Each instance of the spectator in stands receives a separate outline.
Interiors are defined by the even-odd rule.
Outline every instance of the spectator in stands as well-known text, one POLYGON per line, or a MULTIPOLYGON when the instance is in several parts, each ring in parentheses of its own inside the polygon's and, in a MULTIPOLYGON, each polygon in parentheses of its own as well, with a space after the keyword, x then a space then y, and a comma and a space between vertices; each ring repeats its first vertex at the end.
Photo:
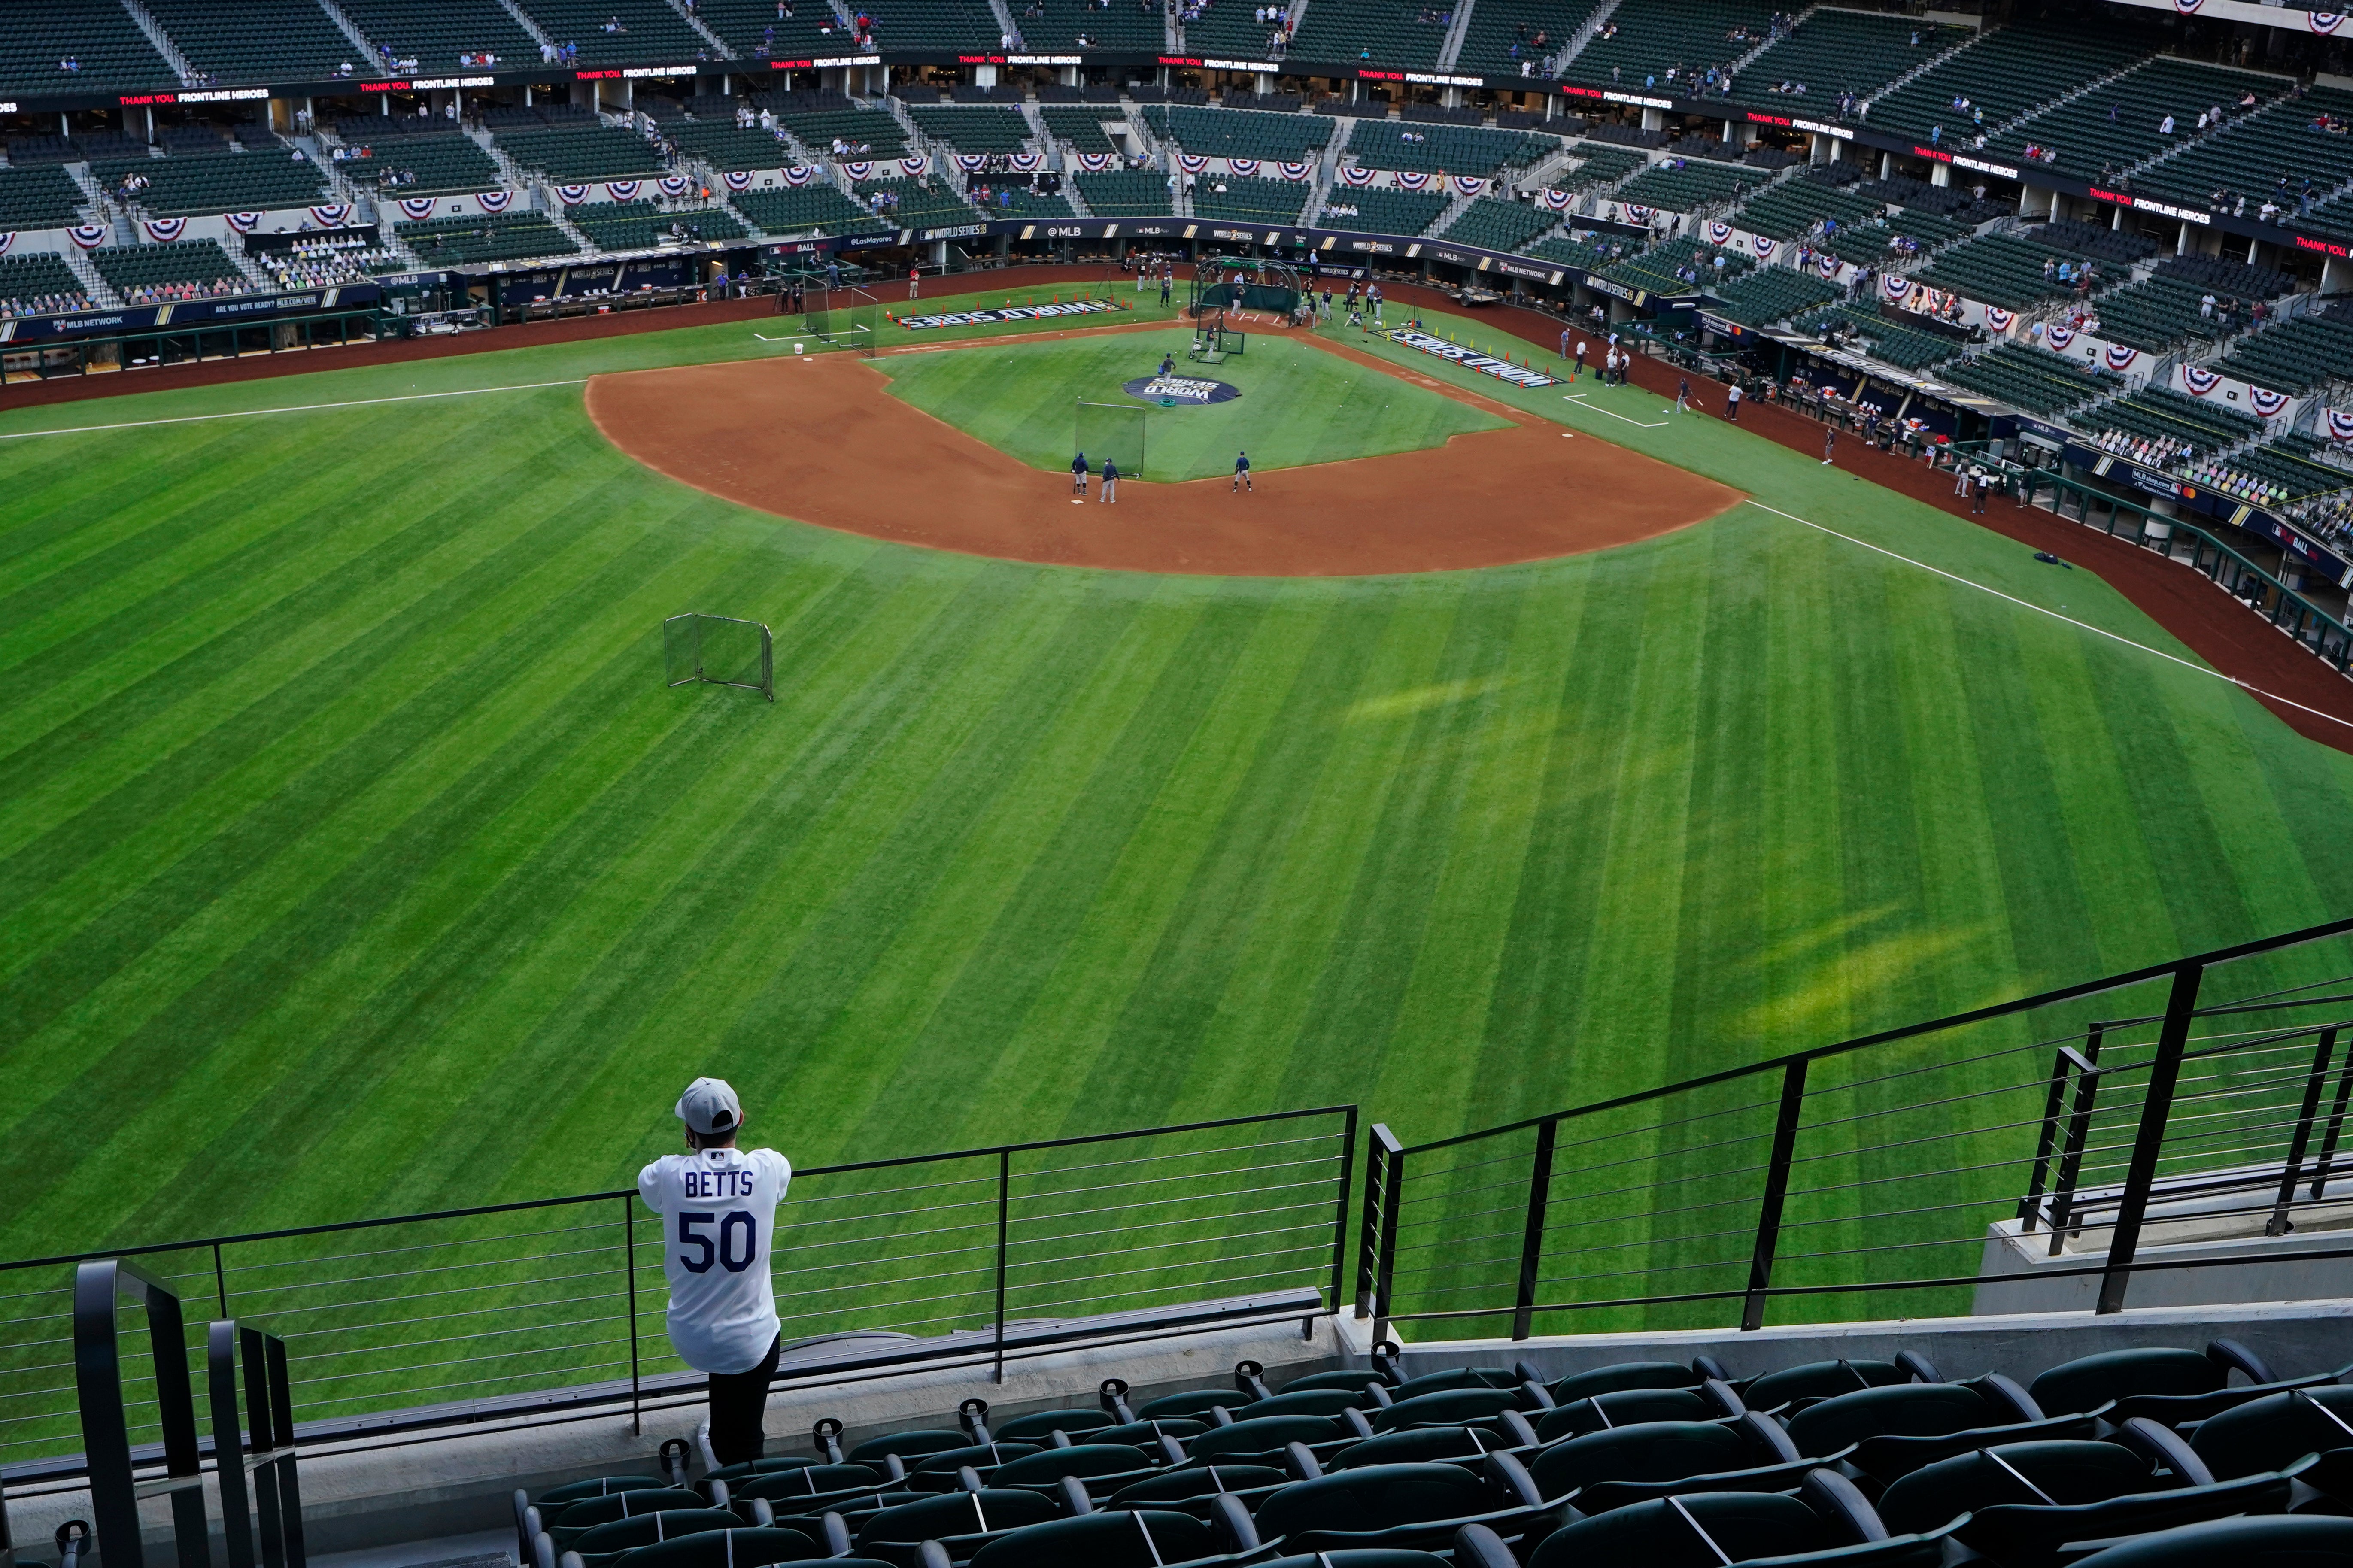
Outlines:
POLYGON ((674 1347, 687 1365, 708 1374, 709 1415, 705 1430, 712 1453, 722 1465, 757 1460, 765 1447, 762 1424, 768 1387, 780 1356, 780 1331, 769 1268, 776 1207, 788 1188, 792 1169, 784 1156, 772 1150, 740 1151, 736 1145, 744 1114, 733 1089, 721 1079, 698 1078, 673 1108, 685 1128, 686 1153, 664 1156, 644 1166, 638 1176, 638 1195, 649 1209, 665 1216, 663 1258, 670 1296, 666 1322, 674 1347))

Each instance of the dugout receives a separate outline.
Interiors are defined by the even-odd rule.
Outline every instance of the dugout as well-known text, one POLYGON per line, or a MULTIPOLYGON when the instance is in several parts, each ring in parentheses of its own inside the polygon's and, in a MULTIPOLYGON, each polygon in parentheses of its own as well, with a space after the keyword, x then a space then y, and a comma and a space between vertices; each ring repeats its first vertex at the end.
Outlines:
POLYGON ((372 342, 389 334, 383 313, 373 305, 365 310, 331 312, 252 322, 214 322, 111 334, 9 344, 0 353, 0 386, 57 379, 372 342))

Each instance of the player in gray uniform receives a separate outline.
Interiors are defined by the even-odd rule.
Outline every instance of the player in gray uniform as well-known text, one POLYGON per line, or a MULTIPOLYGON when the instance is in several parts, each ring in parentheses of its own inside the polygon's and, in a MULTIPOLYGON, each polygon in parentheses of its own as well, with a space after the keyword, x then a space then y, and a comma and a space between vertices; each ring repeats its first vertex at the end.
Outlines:
POLYGON ((1245 450, 1239 450, 1234 469, 1232 489, 1236 490, 1254 489, 1250 479, 1250 465, 1245 450))
POLYGON ((1120 476, 1114 460, 1107 458, 1103 465, 1101 502, 1107 503, 1115 503, 1115 490, 1120 476))
POLYGON ((686 1153, 666 1155, 642 1167, 637 1184, 644 1205, 663 1217, 662 1261, 670 1294, 666 1324, 674 1347, 687 1365, 708 1374, 709 1415, 702 1436, 712 1467, 758 1459, 765 1445, 762 1426, 767 1392, 780 1356, 780 1327, 769 1273, 775 1210, 788 1187, 792 1169, 784 1156, 770 1149, 744 1151, 735 1146, 744 1116, 734 1090, 721 1079, 698 1078, 673 1108, 685 1127, 686 1153))

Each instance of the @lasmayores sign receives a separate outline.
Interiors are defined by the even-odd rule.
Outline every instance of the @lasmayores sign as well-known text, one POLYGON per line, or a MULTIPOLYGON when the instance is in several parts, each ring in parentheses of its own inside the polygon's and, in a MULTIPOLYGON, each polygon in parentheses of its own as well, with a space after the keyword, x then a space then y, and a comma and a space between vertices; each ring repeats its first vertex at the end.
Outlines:
POLYGON ((1167 406, 1206 405, 1232 400, 1241 395, 1240 388, 1223 382, 1175 376, 1142 377, 1124 383, 1124 389, 1129 395, 1167 406))

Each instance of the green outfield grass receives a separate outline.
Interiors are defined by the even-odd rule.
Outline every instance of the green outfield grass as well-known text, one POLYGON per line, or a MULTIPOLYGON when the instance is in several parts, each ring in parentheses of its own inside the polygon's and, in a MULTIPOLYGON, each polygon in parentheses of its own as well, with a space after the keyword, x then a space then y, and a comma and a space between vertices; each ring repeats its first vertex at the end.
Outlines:
POLYGON ((1135 404, 1122 389, 1125 381, 1154 374, 1165 357, 1175 359, 1177 375, 1221 381, 1241 389, 1240 397, 1208 406, 1150 409, 1145 478, 1176 482, 1229 473, 1238 449, 1248 447, 1254 467, 1276 468, 1410 450, 1440 444, 1455 434, 1501 427, 1507 422, 1460 402, 1297 342, 1261 335, 1242 353, 1214 366, 1192 365, 1185 358, 1190 332, 1174 330, 879 360, 895 395, 1041 469, 1061 470, 1072 460, 1076 403, 1135 404))
MULTIPOLYGON (((750 323, 0 414, 0 1131, 12 1153, 0 1251, 25 1254, 610 1187, 676 1140, 670 1100, 697 1072, 733 1079, 760 1135, 805 1163, 1356 1099, 1414 1141, 2327 918, 2353 905, 2348 758, 2302 740, 2228 684, 1754 508, 1607 555, 1414 579, 1250 581, 1104 574, 931 553, 778 521, 670 482, 617 455, 583 416, 577 379, 598 370, 780 353, 750 323), (660 620, 687 608, 764 618, 776 627, 779 700, 661 686, 660 620), (531 389, 17 440, 16 433, 539 384, 531 389)), ((1375 351, 1736 486, 1774 506, 2161 650, 2185 651, 2091 574, 2038 567, 2023 547, 1631 388, 1523 391, 1377 342, 1375 351)), ((977 414, 948 355, 887 367, 977 414)))

